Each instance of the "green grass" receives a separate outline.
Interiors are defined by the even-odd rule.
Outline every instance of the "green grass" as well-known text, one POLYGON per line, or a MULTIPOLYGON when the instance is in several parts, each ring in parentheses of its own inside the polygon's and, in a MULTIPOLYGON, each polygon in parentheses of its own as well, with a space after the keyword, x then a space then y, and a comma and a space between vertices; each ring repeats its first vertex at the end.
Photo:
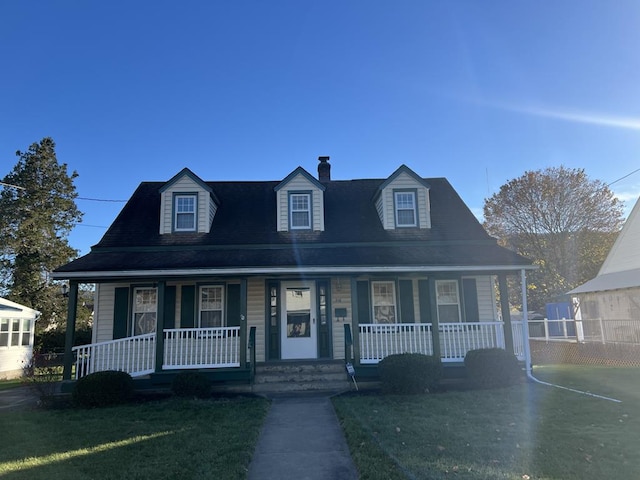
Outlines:
POLYGON ((584 480, 608 478, 637 478, 640 471, 640 384, 640 369, 566 367, 537 369, 535 373, 542 380, 554 382, 563 381, 565 385, 620 399, 623 403, 615 403, 543 385, 529 384, 502 389, 475 391, 452 391, 433 395, 403 396, 352 395, 334 398, 334 402, 362 480, 387 479, 524 479, 584 480))
POLYGON ((15 388, 24 384, 22 379, 11 379, 9 380, 0 380, 0 391, 15 388))
POLYGON ((98 479, 170 479, 174 478, 197 479, 244 479, 260 429, 268 408, 268 400, 253 398, 187 400, 173 399, 92 410, 74 409, 0 412, 3 446, 0 450, 0 476, 9 479, 55 479, 59 480, 83 478, 98 479))

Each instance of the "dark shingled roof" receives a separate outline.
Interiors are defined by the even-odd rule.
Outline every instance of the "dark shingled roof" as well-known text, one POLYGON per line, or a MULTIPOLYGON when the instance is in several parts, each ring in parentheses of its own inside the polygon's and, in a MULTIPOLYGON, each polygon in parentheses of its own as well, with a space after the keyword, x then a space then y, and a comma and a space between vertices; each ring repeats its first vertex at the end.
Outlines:
POLYGON ((434 266, 454 267, 528 266, 531 262, 500 246, 486 232, 446 179, 442 178, 423 179, 430 187, 431 229, 412 229, 384 230, 375 208, 374 199, 385 179, 371 179, 327 182, 324 194, 325 210, 325 230, 321 232, 277 232, 276 181, 254 182, 206 182, 220 203, 209 234, 189 233, 159 234, 160 191, 165 182, 143 182, 137 189, 99 243, 93 247, 90 253, 56 270, 56 278, 64 278, 64 273, 114 272, 128 270, 203 269, 211 268, 334 267, 434 266))

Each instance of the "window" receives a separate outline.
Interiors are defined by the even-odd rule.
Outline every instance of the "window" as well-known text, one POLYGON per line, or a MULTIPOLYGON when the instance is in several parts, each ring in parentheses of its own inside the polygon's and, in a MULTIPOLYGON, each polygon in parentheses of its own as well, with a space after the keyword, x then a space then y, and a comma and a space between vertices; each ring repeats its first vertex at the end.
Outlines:
POLYGON ((224 305, 224 290, 222 285, 218 285, 216 286, 204 286, 200 287, 200 328, 212 328, 225 326, 224 323, 223 311, 224 305))
POLYGON ((372 289, 373 317, 374 323, 396 323, 395 283, 391 281, 380 281, 376 282, 372 282, 372 289))
POLYGON ((0 347, 8 347, 9 345, 9 320, 7 319, 0 319, 0 347))
POLYGON ((29 346, 30 341, 31 327, 31 320, 27 319, 23 319, 22 322, 22 336, 21 345, 24 346, 29 346))
POLYGON ((438 319, 440 323, 455 323, 460 322, 460 305, 457 280, 440 280, 436 282, 436 290, 438 313, 438 319))
POLYGON ((4 318, 0 320, 0 347, 10 347, 29 346, 33 322, 31 319, 10 319, 4 318))
POLYGON ((18 319, 13 319, 11 323, 12 323, 12 326, 11 331, 12 329, 11 338, 11 344, 12 346, 16 346, 20 345, 20 320, 18 319))
POLYGON ((401 227, 413 227, 417 226, 416 206, 415 197, 415 192, 405 192, 395 192, 395 208, 396 226, 401 227))
POLYGON ((290 221, 292 229, 311 229, 311 210, 310 206, 311 202, 311 194, 290 194, 290 221))
POLYGON ((174 201, 175 203, 174 207, 175 217, 174 219, 175 231, 196 231, 196 205, 197 195, 176 195, 174 201))
POLYGON ((155 332, 157 320, 157 292, 155 288, 136 288, 134 291, 133 318, 133 335, 141 335, 155 332))

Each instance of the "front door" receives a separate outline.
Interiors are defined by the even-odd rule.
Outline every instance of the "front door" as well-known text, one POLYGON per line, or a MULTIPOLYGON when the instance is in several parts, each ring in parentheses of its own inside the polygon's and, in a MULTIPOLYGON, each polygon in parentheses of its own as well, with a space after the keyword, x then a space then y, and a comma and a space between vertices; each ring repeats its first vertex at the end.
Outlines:
POLYGON ((300 281, 298 282, 286 282, 281 285, 282 299, 281 339, 281 359, 317 359, 317 332, 316 295, 314 282, 300 281))

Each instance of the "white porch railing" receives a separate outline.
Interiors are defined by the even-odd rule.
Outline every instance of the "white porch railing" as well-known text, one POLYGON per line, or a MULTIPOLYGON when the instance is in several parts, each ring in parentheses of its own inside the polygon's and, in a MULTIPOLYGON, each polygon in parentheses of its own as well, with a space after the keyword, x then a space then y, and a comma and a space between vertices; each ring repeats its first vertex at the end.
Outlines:
POLYGON ((240 327, 223 327, 221 328, 196 328, 164 330, 164 369, 207 368, 240 367, 240 327))
MULTIPOLYGON (((240 366, 240 327, 198 328, 164 330, 164 354, 163 369, 219 368, 240 366)), ((112 370, 125 371, 133 377, 145 375, 155 371, 156 333, 137 336, 75 347, 72 350, 76 359, 75 374, 76 379, 98 371, 112 370)))
MULTIPOLYGON (((393 354, 408 353, 420 353, 428 355, 433 355, 432 324, 410 323, 406 324, 359 324, 360 364, 376 364, 385 357, 393 354)), ((462 362, 468 351, 483 348, 505 348, 503 322, 470 322, 468 323, 453 323, 439 324, 439 330, 441 358, 443 362, 462 362)), ((524 360, 524 353, 521 322, 512 322, 514 352, 520 360, 524 360)))
POLYGON ((576 340, 576 322, 572 319, 560 319, 552 320, 545 318, 538 320, 528 320, 529 332, 529 337, 533 339, 558 340, 576 340))
POLYGON ((76 359, 75 379, 79 378, 98 371, 115 370, 128 372, 132 376, 140 376, 154 372, 156 337, 154 333, 80 346, 72 348, 76 359))
POLYGON ((412 323, 408 324, 359 324, 360 364, 375 364, 387 356, 399 353, 420 353, 428 355, 433 355, 431 324, 423 323, 412 323))

